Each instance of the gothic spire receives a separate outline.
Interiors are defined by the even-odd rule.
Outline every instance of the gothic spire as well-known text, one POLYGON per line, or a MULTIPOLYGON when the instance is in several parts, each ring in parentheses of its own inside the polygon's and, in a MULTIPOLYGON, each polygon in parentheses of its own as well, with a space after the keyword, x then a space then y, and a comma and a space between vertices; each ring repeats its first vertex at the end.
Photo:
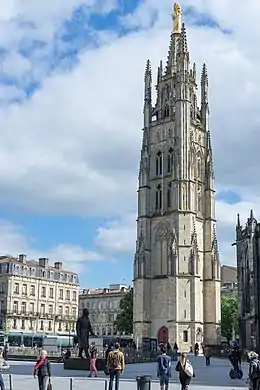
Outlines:
POLYGON ((144 111, 143 109, 144 117, 144 128, 145 128, 149 127, 151 119, 152 101, 152 77, 151 64, 149 59, 148 58, 146 65, 144 79, 144 111))
POLYGON ((237 217, 237 227, 236 225, 237 229, 239 229, 241 228, 240 218, 240 214, 238 212, 237 217))
POLYGON ((213 229, 213 233, 212 248, 214 255, 214 259, 217 261, 219 261, 219 254, 218 243, 217 238, 216 227, 214 224, 213 229))
POLYGON ((187 37, 185 23, 183 23, 182 26, 180 35, 179 39, 178 50, 178 54, 188 54, 188 50, 187 37))

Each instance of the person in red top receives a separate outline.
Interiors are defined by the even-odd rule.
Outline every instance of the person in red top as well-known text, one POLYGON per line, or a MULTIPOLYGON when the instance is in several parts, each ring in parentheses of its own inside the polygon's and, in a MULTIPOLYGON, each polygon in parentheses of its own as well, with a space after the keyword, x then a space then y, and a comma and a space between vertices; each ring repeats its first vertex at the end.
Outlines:
POLYGON ((51 374, 51 370, 50 363, 47 359, 47 351, 43 350, 40 357, 36 363, 34 367, 34 377, 38 376, 38 380, 39 390, 47 390, 48 383, 50 382, 51 374))

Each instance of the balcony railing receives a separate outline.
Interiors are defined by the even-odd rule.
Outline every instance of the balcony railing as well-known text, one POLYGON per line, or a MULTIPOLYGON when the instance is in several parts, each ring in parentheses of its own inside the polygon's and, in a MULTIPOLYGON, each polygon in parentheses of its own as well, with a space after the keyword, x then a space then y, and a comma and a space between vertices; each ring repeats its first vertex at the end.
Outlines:
POLYGON ((10 311, 4 310, 0 312, 0 316, 11 317, 21 317, 45 319, 60 321, 72 322, 77 320, 77 316, 74 314, 75 315, 62 314, 46 313, 30 311, 22 311, 24 310, 16 311, 17 310, 10 311))

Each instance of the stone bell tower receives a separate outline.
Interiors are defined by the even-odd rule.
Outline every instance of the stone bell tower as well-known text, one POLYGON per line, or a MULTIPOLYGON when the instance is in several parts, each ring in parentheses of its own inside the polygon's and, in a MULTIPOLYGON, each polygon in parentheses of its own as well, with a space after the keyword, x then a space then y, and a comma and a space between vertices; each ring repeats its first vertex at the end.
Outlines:
POLYGON ((185 24, 181 20, 181 6, 174 3, 173 26, 165 70, 161 62, 158 69, 156 90, 158 95, 154 106, 152 102, 152 73, 150 61, 147 61, 144 80, 144 110, 143 135, 139 175, 137 233, 136 253, 134 263, 134 336, 139 346, 143 338, 154 338, 161 342, 177 343, 182 350, 187 350, 196 342, 215 344, 219 341, 220 301, 220 265, 216 231, 214 177, 211 139, 209 127, 208 76, 205 63, 202 68, 200 83, 200 108, 197 102, 197 84, 196 65, 190 66, 190 56, 188 48, 185 24))

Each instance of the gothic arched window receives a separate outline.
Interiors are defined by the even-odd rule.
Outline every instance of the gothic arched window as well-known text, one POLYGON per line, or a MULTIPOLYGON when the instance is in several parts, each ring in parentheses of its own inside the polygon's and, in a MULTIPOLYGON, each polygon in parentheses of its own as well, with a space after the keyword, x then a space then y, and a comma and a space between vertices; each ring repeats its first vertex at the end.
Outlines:
POLYGON ((167 207, 170 208, 171 206, 171 193, 172 185, 171 181, 168 185, 167 192, 167 207))
POLYGON ((156 188, 156 210, 160 210, 162 207, 162 190, 161 185, 158 185, 156 188))
POLYGON ((165 118, 169 117, 170 113, 170 110, 168 104, 166 104, 163 111, 163 117, 165 118))
POLYGON ((162 174, 162 167, 163 163, 162 158, 162 153, 159 151, 156 156, 156 175, 158 175, 162 174))
POLYGON ((168 151, 167 166, 167 170, 169 174, 171 172, 173 168, 174 158, 174 152, 172 148, 168 151))
POLYGON ((198 157, 197 164, 197 176, 200 180, 202 177, 201 162, 201 161, 200 157, 199 159, 198 157))

